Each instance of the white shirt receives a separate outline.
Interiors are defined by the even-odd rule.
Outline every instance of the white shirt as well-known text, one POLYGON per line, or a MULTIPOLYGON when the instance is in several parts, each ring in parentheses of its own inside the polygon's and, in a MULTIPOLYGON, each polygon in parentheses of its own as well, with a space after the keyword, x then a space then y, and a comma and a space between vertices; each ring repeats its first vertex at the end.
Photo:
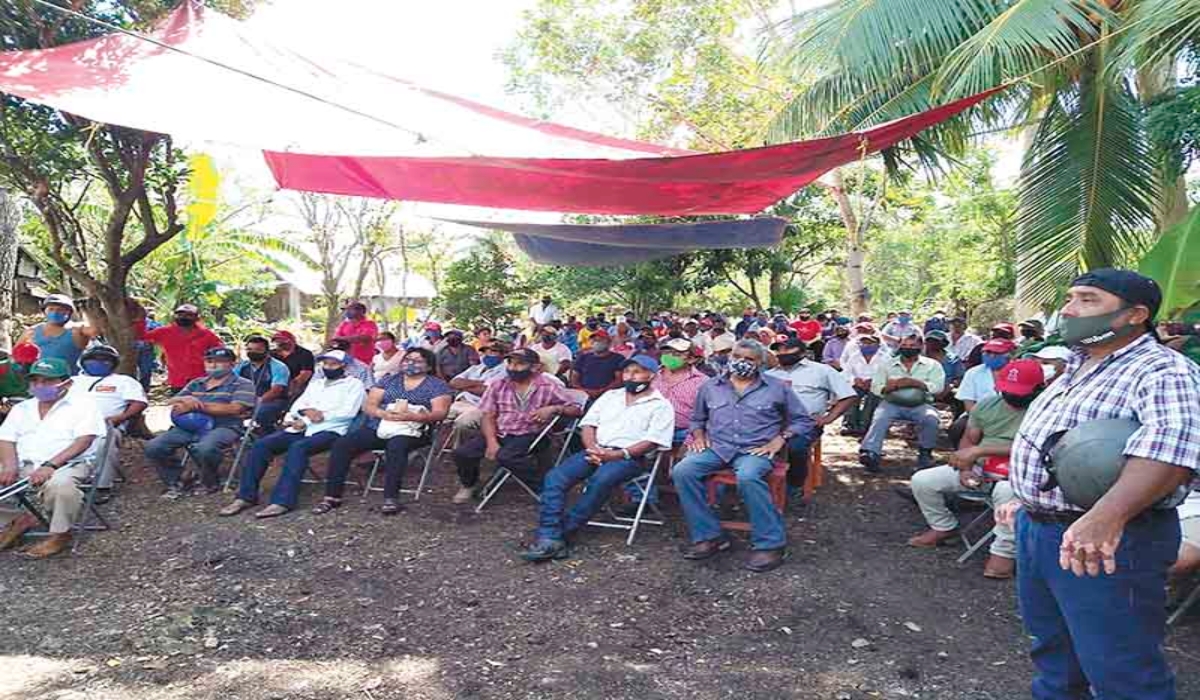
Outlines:
POLYGON ((376 381, 383 379, 387 375, 399 373, 402 370, 400 366, 405 356, 405 351, 399 348, 390 359, 387 359, 382 352, 377 353, 372 359, 371 363, 373 375, 376 381))
POLYGON ((1181 521, 1187 519, 1196 518, 1200 518, 1200 492, 1192 491, 1188 496, 1184 502, 1178 508, 1178 516, 1181 521))
POLYGON ((559 312, 556 306, 552 303, 548 305, 544 305, 539 302, 531 307, 529 311, 529 317, 537 325, 544 325, 559 318, 559 312))
MULTIPOLYGON (((489 381, 505 376, 507 370, 503 362, 489 369, 481 363, 472 366, 457 375, 452 379, 459 379, 482 382, 486 385, 489 381)), ((474 405, 478 405, 482 397, 463 390, 457 395, 456 399, 474 405)))
POLYGON ((976 346, 984 342, 979 336, 968 332, 963 334, 958 340, 953 342, 952 349, 957 356, 965 361, 976 346))
MULTIPOLYGON (((553 347, 547 348, 540 342, 529 347, 534 350, 540 355, 547 355, 551 356, 559 363, 565 361, 570 362, 573 358, 573 354, 569 347, 564 344, 556 341, 553 347)), ((549 367, 543 368, 552 374, 557 372, 558 366, 552 368, 549 367)))
POLYGON ((850 383, 843 375, 829 365, 803 360, 790 368, 778 367, 767 370, 764 374, 779 379, 789 386, 812 417, 825 414, 832 403, 843 399, 858 397, 850 383))
POLYGON ((698 345, 704 357, 707 358, 711 356, 713 352, 712 348, 714 341, 718 338, 727 338, 731 344, 736 343, 736 336, 727 330, 725 333, 715 337, 708 331, 704 332, 697 336, 694 342, 698 345))
POLYGON ((127 375, 114 373, 103 377, 96 377, 84 374, 76 375, 73 379, 67 394, 85 396, 90 394, 102 416, 106 419, 123 413, 131 402, 149 403, 140 381, 127 375))
POLYGON ((358 414, 365 399, 366 392, 363 383, 356 377, 345 376, 332 382, 324 379, 314 379, 310 381, 305 390, 292 406, 283 422, 288 423, 298 417, 301 410, 314 409, 323 414, 324 420, 320 423, 312 423, 306 418, 302 418, 306 424, 305 436, 310 436, 320 432, 333 432, 344 436, 352 422, 358 414))
MULTIPOLYGON (((0 441, 15 443, 18 462, 28 461, 38 465, 50 459, 71 445, 76 439, 86 436, 103 437, 107 432, 108 427, 94 399, 86 394, 73 393, 69 392, 53 405, 43 418, 39 411, 39 402, 35 399, 24 400, 13 407, 0 428, 0 441)), ((91 446, 79 458, 90 458, 98 448, 99 440, 94 440, 91 446)))
POLYGON ((596 440, 598 444, 605 447, 621 449, 643 441, 650 441, 659 446, 669 448, 672 444, 675 426, 674 409, 667 399, 654 389, 647 390, 630 405, 626 403, 627 393, 624 388, 608 390, 596 400, 581 421, 580 426, 592 426, 597 428, 596 440))
POLYGON ((859 344, 855 341, 851 341, 843 352, 840 361, 843 373, 849 382, 858 379, 872 380, 877 367, 887 362, 891 355, 886 346, 881 345, 875 355, 869 360, 862 355, 859 344))
POLYGON ((971 401, 977 403, 998 393, 995 388, 993 371, 984 365, 978 365, 967 370, 956 393, 957 398, 961 401, 971 401))

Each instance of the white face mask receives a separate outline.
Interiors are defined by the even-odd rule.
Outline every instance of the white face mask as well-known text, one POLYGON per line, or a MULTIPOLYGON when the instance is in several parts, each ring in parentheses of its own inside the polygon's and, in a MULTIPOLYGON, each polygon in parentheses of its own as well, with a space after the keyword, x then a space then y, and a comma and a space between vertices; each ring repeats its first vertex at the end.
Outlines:
POLYGON ((1042 364, 1042 368, 1045 381, 1048 385, 1058 374, 1058 367, 1053 364, 1045 363, 1047 364, 1042 364))

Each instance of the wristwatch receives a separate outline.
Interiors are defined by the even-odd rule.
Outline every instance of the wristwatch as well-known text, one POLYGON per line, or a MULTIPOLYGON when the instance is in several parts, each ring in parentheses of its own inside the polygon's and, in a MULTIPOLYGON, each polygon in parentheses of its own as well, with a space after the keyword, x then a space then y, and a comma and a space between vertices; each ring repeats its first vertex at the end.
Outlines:
POLYGON ((60 467, 48 460, 43 462, 40 466, 43 467, 48 467, 55 471, 60 467))
POLYGON ((633 457, 627 448, 621 448, 621 451, 625 459, 625 460, 632 461, 633 457))

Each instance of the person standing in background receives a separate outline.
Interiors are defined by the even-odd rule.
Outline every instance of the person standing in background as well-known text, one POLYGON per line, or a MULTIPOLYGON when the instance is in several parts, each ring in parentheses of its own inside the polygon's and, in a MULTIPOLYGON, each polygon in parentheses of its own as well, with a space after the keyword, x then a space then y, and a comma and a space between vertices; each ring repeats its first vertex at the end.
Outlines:
POLYGON ((370 367, 375 353, 374 344, 379 331, 376 323, 367 317, 365 304, 359 301, 355 301, 347 304, 344 310, 344 320, 336 329, 334 339, 347 341, 350 345, 350 353, 356 360, 370 367))
POLYGON ((167 367, 167 382, 172 394, 176 394, 194 379, 206 376, 205 355, 209 349, 223 347, 223 343, 217 335, 200 323, 198 307, 191 304, 181 304, 175 309, 173 323, 145 332, 144 340, 157 344, 163 349, 167 367))

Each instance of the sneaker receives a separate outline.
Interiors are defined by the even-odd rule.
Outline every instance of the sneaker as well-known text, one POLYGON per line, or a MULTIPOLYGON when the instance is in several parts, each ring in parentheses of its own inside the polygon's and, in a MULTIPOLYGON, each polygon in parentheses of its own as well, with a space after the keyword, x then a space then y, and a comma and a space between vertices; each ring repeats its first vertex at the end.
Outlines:
POLYGON ((531 562, 541 562, 559 559, 567 559, 570 555, 569 547, 564 540, 555 540, 539 539, 524 552, 521 555, 522 559, 531 562))
POLYGON ((162 499, 170 501, 176 501, 186 497, 186 491, 178 484, 169 486, 165 492, 161 496, 162 499))
POLYGON ((919 449, 917 464, 918 464, 918 469, 926 469, 934 466, 935 462, 931 449, 919 449))
POLYGON ((461 486, 452 498, 452 503, 457 504, 464 504, 468 503, 474 499, 476 495, 476 489, 473 487, 469 487, 461 486))
POLYGON ((881 471, 880 466, 880 458, 877 454, 864 450, 859 453, 859 461, 868 473, 878 473, 881 471))
POLYGON ((190 488, 190 495, 197 497, 201 497, 219 493, 222 488, 218 485, 205 485, 197 483, 190 488))

